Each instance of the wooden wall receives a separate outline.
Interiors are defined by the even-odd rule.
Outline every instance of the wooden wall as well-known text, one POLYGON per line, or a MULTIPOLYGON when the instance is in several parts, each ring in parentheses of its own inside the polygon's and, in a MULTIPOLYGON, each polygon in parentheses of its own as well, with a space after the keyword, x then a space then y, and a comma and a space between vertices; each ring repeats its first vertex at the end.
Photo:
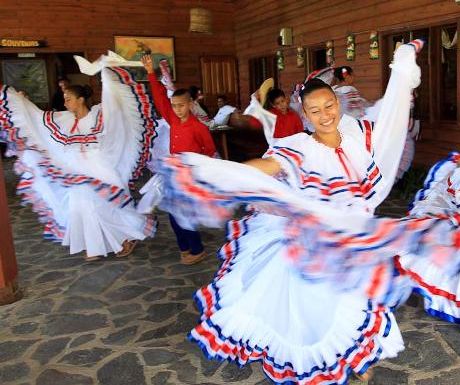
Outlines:
MULTIPOLYGON (((248 59, 271 54, 278 50, 277 39, 281 27, 293 27, 294 46, 283 48, 287 67, 279 76, 280 85, 288 93, 293 84, 305 78, 305 69, 295 67, 296 46, 310 47, 334 39, 336 64, 345 64, 345 38, 348 33, 355 33, 357 46, 356 60, 350 63, 355 71, 357 88, 370 100, 375 100, 382 95, 383 74, 382 61, 368 59, 369 33, 376 29, 380 34, 455 21, 460 18, 460 6, 452 0, 209 0, 51 0, 0 0, 0 7, 0 38, 25 39, 42 39, 47 41, 49 47, 36 50, 42 52, 84 52, 91 61, 109 49, 113 49, 113 35, 175 36, 177 76, 177 87, 184 87, 201 82, 199 57, 205 55, 236 55, 238 60, 240 94, 242 108, 249 102, 249 80, 248 59), (190 7, 203 6, 212 11, 214 32, 211 36, 188 32, 190 7)), ((460 131, 454 129, 441 144, 433 131, 425 143, 420 145, 431 156, 424 158, 430 162, 452 144, 460 148, 460 131)), ((15 52, 19 50, 0 48, 0 52, 15 52)), ((424 152, 417 155, 423 158, 424 152)))
MULTIPOLYGON (((235 54, 233 24, 233 18, 228 16, 233 14, 234 6, 233 1, 207 0, 200 5, 212 11, 213 21, 213 34, 209 35, 188 32, 190 8, 200 6, 199 1, 185 0, 28 0, 21 1, 12 0, 0 0, 0 13, 2 21, 0 25, 0 38, 25 39, 35 40, 42 39, 47 41, 48 47, 36 50, 40 52, 84 52, 89 59, 93 60, 109 49, 113 49, 114 35, 165 36, 174 36, 178 87, 187 87, 193 84, 199 85, 201 81, 199 57, 203 55, 218 54, 235 54)), ((18 50, 0 48, 0 52, 13 52, 18 50)), ((28 49, 23 51, 32 52, 28 49)))
MULTIPOLYGON (((296 68, 296 45, 307 47, 323 44, 328 40, 334 40, 336 65, 351 65, 355 72, 356 86, 368 100, 378 99, 382 94, 383 82, 383 60, 370 60, 368 56, 370 31, 377 30, 381 36, 392 31, 409 30, 429 25, 453 22, 460 19, 460 6, 453 0, 364 0, 357 1, 345 0, 236 0, 235 29, 235 37, 236 51, 239 62, 240 89, 242 105, 247 105, 249 98, 249 76, 248 59, 273 53, 280 49, 284 52, 286 69, 279 74, 279 83, 285 92, 290 92, 294 83, 303 80, 306 74, 304 68, 296 68), (356 60, 352 62, 345 62, 345 38, 348 33, 354 33, 356 38, 356 60), (292 27, 294 40, 292 47, 279 47, 277 43, 279 32, 282 27, 292 27)), ((439 139, 440 135, 426 129, 426 139, 418 142, 416 158, 417 162, 428 164, 447 153, 448 149, 460 149, 460 128, 458 124, 456 129, 444 132, 444 139, 439 139)))
POLYGON ((281 72, 279 79, 282 86, 287 92, 293 84, 303 79, 306 71, 295 67, 296 46, 300 45, 306 47, 324 43, 328 40, 334 40, 336 65, 352 65, 356 75, 356 85, 368 99, 377 99, 381 93, 381 61, 368 59, 369 35, 374 29, 380 32, 407 29, 432 23, 448 21, 460 17, 460 5, 456 5, 454 0, 364 0, 357 1, 342 0, 236 0, 235 29, 236 50, 239 61, 240 86, 243 105, 249 100, 248 89, 248 58, 272 54, 279 49, 283 50, 286 62, 286 69, 281 72), (356 37, 356 60, 352 62, 345 62, 345 38, 348 33, 354 33, 356 37), (282 27, 293 27, 294 45, 287 48, 277 46, 277 37, 282 27))

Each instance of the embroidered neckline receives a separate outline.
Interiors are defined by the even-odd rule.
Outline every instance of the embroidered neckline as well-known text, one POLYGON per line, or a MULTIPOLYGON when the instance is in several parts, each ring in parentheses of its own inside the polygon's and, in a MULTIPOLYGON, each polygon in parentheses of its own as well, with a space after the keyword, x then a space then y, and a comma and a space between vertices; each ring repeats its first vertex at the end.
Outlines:
POLYGON ((103 120, 102 111, 98 109, 95 121, 95 126, 91 128, 90 132, 87 134, 81 134, 77 133, 75 134, 73 130, 78 128, 77 126, 79 121, 77 118, 69 134, 63 133, 62 128, 55 122, 54 117, 55 111, 45 111, 43 115, 43 122, 45 126, 49 131, 51 138, 57 142, 65 145, 78 144, 84 144, 97 143, 97 135, 103 131, 103 120))
POLYGON ((340 138, 340 142, 338 146, 336 147, 332 147, 328 146, 323 143, 319 141, 312 135, 310 135, 311 139, 317 144, 322 147, 326 148, 326 149, 334 151, 338 149, 338 148, 342 148, 343 142, 343 136, 342 132, 338 129, 336 130, 338 131, 340 138))

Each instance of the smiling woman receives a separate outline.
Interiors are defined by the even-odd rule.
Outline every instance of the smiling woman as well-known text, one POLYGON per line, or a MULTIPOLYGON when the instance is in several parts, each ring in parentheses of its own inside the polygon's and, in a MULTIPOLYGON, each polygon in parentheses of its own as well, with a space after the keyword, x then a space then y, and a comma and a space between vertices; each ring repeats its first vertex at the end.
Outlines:
MULTIPOLYGON (((212 283, 197 292, 195 296, 202 312, 201 323, 190 332, 189 339, 196 341, 208 358, 235 360, 240 365, 254 361, 262 361, 264 371, 275 383, 324 384, 346 384, 350 374, 365 375, 370 366, 382 358, 393 357, 403 349, 403 343, 392 309, 396 302, 404 297, 403 288, 393 281, 393 262, 390 256, 384 263, 365 272, 349 265, 364 263, 362 251, 369 250, 369 262, 376 263, 375 255, 396 255, 405 241, 393 243, 393 249, 383 251, 383 246, 388 244, 388 228, 374 226, 369 234, 364 231, 363 223, 383 223, 373 218, 373 211, 387 196, 393 184, 406 136, 412 89, 419 84, 420 70, 415 61, 416 53, 422 46, 418 43, 401 46, 395 54, 391 77, 376 123, 340 115, 340 109, 335 95, 328 85, 316 79, 306 82, 302 95, 303 109, 318 131, 315 137, 302 133, 274 140, 263 159, 256 159, 245 165, 209 158, 190 153, 165 160, 159 172, 164 178, 164 198, 162 205, 186 228, 191 229, 200 224, 217 226, 230 217, 234 207, 243 202, 250 204, 251 210, 246 217, 228 222, 227 241, 218 254, 223 264, 212 283), (359 242, 349 231, 369 237, 370 243, 351 251, 344 244, 351 240, 359 242), (330 250, 319 250, 316 245, 324 240, 332 246, 330 250), (343 240, 329 238, 330 234, 345 235, 343 240), (318 216, 310 221, 305 212, 318 216), (341 290, 345 281, 352 284, 341 290), (297 222, 300 215, 305 222, 297 222)), ((274 116, 253 99, 253 111, 261 117, 274 116)), ((403 238, 412 236, 412 230, 397 232, 403 238)), ((452 241, 448 247, 451 252, 456 251, 452 241)), ((273 120, 265 119, 264 124, 275 124, 273 120)))
POLYGON ((317 141, 333 148, 340 147, 341 139, 338 129, 340 118, 340 108, 337 97, 331 87, 320 79, 312 79, 306 83, 300 95, 304 112, 308 120, 313 124, 315 131, 311 136, 317 141))

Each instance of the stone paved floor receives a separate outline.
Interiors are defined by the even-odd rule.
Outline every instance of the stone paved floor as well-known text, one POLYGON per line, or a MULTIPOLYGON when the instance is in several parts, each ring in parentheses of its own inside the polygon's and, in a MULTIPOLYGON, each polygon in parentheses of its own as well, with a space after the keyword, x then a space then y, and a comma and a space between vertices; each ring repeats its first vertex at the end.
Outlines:
MULTIPOLYGON (((109 259, 93 263, 84 263, 80 255, 70 257, 66 248, 41 239, 41 227, 30 209, 21 207, 14 193, 15 178, 11 171, 12 162, 6 162, 5 167, 16 250, 20 273, 20 284, 24 291, 24 298, 17 303, 0 307, 0 384, 39 385, 81 385, 100 384, 104 385, 239 384, 255 385, 270 384, 264 377, 258 363, 239 370, 235 364, 212 362, 204 359, 199 349, 185 339, 186 334, 195 324, 198 317, 191 298, 195 289, 209 281, 217 267, 217 259, 211 255, 203 264, 187 267, 179 265, 175 242, 165 216, 160 217, 161 223, 158 235, 154 240, 142 242, 129 259, 109 259)), ((395 359, 386 361, 376 368, 372 385, 460 385, 460 333, 456 327, 426 316, 417 301, 412 300, 412 306, 404 306, 398 312, 397 316, 406 344, 406 350, 395 359)), ((223 231, 204 231, 204 240, 210 252, 216 250, 223 240, 223 231)), ((394 216, 404 212, 403 203, 397 199, 385 203, 383 212, 394 216)))

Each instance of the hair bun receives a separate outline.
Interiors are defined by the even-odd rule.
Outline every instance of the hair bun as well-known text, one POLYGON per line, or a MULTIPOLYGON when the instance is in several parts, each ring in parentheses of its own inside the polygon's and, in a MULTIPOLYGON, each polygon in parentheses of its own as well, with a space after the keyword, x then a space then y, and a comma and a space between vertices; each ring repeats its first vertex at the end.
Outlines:
POLYGON ((83 87, 84 97, 85 99, 89 99, 93 94, 93 89, 88 85, 84 85, 83 87))
POLYGON ((302 101, 307 95, 308 95, 313 92, 320 89, 326 89, 330 91, 335 95, 335 94, 330 85, 318 78, 313 78, 311 79, 306 81, 300 91, 299 95, 302 101))
POLYGON ((353 73, 353 71, 351 67, 347 66, 339 66, 341 67, 337 67, 334 71, 334 76, 340 81, 344 81, 345 79, 345 75, 352 75, 353 73))

